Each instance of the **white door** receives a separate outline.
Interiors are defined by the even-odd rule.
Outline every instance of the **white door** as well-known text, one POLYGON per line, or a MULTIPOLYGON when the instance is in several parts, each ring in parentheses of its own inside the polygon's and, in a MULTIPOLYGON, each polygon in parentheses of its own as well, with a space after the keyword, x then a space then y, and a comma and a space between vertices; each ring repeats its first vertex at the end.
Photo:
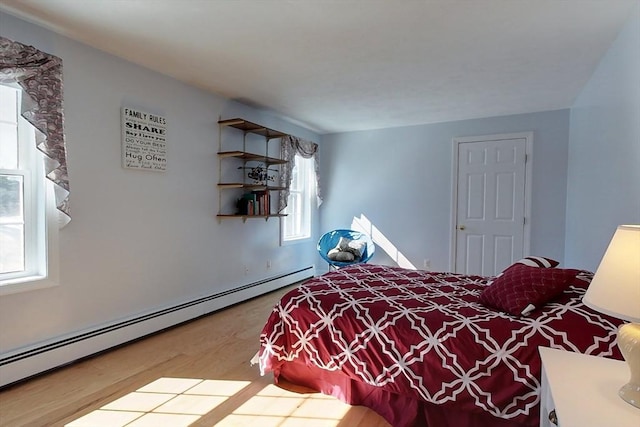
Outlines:
POLYGON ((525 220, 526 213, 529 209, 529 195, 527 179, 527 155, 531 141, 531 133, 512 135, 499 135, 475 138, 461 138, 454 140, 457 160, 457 174, 454 178, 454 212, 455 216, 453 236, 454 256, 454 271, 459 273, 489 276, 497 274, 512 263, 528 253, 528 225, 525 220))

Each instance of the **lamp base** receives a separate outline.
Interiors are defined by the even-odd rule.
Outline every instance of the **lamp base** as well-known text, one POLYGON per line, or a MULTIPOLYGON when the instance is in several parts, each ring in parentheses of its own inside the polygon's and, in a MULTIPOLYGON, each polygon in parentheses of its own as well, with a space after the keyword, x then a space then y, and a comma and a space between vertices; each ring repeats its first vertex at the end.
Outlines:
POLYGON ((619 393, 620 397, 627 402, 632 405, 639 409, 640 409, 640 385, 634 385, 629 383, 620 388, 619 393))
POLYGON ((618 346, 629 367, 631 375, 629 382, 618 391, 621 398, 636 408, 640 409, 640 324, 629 323, 621 326, 618 330, 618 346))

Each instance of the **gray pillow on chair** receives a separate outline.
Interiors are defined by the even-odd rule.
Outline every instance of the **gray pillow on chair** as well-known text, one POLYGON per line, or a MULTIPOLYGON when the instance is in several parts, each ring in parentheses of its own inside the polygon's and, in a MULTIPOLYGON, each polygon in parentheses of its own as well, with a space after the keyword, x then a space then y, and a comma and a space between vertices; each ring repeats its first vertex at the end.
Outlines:
POLYGON ((353 253, 346 251, 341 251, 336 248, 334 248, 329 251, 327 255, 329 259, 334 260, 332 261, 346 262, 350 262, 355 260, 355 257, 353 253))
POLYGON ((346 262, 350 262, 358 260, 361 258, 367 243, 353 240, 343 237, 342 236, 336 246, 327 253, 328 258, 335 261, 346 262))

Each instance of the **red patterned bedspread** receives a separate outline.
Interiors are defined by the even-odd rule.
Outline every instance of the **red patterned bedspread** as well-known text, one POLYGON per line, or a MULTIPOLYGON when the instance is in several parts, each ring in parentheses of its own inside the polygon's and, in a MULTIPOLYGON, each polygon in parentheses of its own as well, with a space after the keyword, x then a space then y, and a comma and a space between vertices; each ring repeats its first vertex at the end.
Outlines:
POLYGON ((261 334, 260 367, 262 374, 272 371, 277 374, 282 364, 292 361, 310 364, 325 370, 340 371, 355 380, 399 394, 440 405, 450 405, 464 411, 486 411, 494 416, 529 425, 538 420, 541 369, 537 346, 545 346, 589 354, 621 358, 615 343, 616 330, 620 322, 610 317, 599 314, 582 304, 581 299, 592 275, 588 272, 581 272, 568 289, 551 303, 525 317, 514 317, 483 306, 477 301, 489 278, 430 272, 366 264, 359 264, 328 273, 310 280, 285 295, 273 310, 261 334))

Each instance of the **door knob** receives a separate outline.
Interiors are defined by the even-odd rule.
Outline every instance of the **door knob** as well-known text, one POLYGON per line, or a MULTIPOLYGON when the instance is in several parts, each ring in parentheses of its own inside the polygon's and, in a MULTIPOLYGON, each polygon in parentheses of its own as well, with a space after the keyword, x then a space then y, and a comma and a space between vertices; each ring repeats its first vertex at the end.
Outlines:
POLYGON ((458 229, 462 231, 466 229, 467 228, 463 225, 459 225, 461 226, 458 226, 458 229))

